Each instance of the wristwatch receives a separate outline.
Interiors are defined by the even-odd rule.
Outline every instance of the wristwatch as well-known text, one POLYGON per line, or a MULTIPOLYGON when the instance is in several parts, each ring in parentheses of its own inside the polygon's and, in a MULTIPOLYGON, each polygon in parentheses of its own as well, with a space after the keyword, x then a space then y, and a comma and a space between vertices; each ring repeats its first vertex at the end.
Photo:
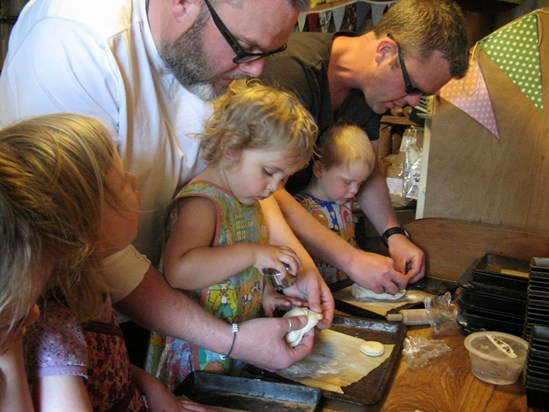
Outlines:
POLYGON ((392 227, 388 229, 382 234, 381 239, 383 243, 387 248, 388 246, 388 238, 393 235, 398 234, 404 235, 406 238, 410 239, 411 237, 409 233, 405 228, 399 227, 392 227))

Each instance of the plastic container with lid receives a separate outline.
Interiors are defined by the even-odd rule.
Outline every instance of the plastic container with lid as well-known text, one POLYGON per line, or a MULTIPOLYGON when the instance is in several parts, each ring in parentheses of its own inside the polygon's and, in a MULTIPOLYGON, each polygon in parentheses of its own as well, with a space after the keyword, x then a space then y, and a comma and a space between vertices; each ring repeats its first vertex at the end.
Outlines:
POLYGON ((510 334, 492 331, 483 331, 470 334, 466 337, 464 342, 465 346, 469 352, 471 362, 472 372, 477 378, 489 383, 501 385, 513 384, 517 380, 525 365, 528 349, 528 342, 521 338, 510 334))

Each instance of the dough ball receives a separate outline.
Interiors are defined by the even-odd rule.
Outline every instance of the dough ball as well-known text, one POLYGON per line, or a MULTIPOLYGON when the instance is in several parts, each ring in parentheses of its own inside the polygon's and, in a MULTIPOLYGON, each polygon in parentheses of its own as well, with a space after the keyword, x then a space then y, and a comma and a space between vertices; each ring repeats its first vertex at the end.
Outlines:
POLYGON ((297 307, 292 309, 285 314, 284 313, 284 317, 307 316, 307 323, 302 329, 289 331, 285 336, 286 341, 292 348, 300 344, 304 334, 306 333, 316 326, 316 324, 323 318, 322 314, 310 310, 306 308, 297 307))
POLYGON ((360 349, 361 352, 366 355, 371 357, 375 357, 382 356, 385 352, 385 348, 383 344, 377 341, 365 341, 365 342, 361 344, 360 349))
POLYGON ((352 294, 355 299, 365 301, 395 301, 400 299, 405 296, 406 290, 402 290, 394 294, 386 293, 377 293, 371 290, 361 286, 353 282, 352 289, 352 294))

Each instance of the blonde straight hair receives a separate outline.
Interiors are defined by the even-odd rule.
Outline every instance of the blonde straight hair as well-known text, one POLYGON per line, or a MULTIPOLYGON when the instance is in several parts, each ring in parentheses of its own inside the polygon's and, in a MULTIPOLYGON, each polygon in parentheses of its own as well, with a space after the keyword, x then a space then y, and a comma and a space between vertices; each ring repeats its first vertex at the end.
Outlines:
POLYGON ((314 160, 323 164, 326 169, 336 166, 348 166, 355 161, 361 161, 368 165, 370 172, 375 167, 376 159, 374 149, 372 144, 364 130, 355 124, 341 122, 335 124, 325 131, 319 139, 318 148, 318 159, 314 160))
POLYGON ((100 224, 105 189, 117 201, 116 195, 106 184, 106 174, 112 169, 114 149, 110 134, 100 121, 86 116, 62 113, 37 117, 17 123, 0 131, 0 275, 0 326, 4 345, 13 337, 40 294, 42 310, 47 310, 47 303, 52 300, 71 309, 81 323, 93 318, 101 306, 107 289, 99 270, 99 260, 95 252, 100 235, 100 224))

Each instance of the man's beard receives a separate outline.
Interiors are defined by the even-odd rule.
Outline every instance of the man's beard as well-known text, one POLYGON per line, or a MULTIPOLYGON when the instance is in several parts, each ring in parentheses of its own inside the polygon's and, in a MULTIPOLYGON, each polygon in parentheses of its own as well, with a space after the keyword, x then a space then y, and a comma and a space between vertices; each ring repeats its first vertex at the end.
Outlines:
MULTIPOLYGON (((221 95, 226 91, 226 86, 219 90, 214 87, 214 82, 219 75, 213 77, 204 48, 202 35, 208 15, 202 12, 191 27, 177 39, 172 43, 166 42, 161 46, 160 55, 169 69, 181 85, 200 98, 207 101, 215 99, 221 95)), ((233 76, 236 78, 241 76, 233 76)))

